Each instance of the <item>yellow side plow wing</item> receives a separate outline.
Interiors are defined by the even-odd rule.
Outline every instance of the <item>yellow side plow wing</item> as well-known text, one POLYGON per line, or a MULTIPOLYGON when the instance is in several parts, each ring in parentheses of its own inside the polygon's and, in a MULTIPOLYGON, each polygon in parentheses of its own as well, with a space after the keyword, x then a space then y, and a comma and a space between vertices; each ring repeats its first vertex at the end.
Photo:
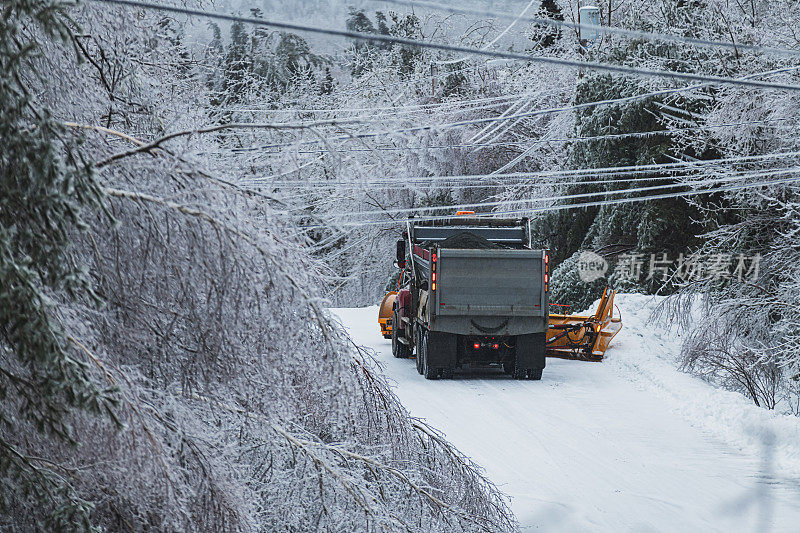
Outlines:
POLYGON ((546 356, 593 361, 601 361, 612 339, 623 326, 618 312, 614 317, 614 306, 613 302, 616 291, 606 288, 602 297, 596 313, 588 316, 576 315, 550 314, 546 345, 546 356))
POLYGON ((378 321, 383 337, 389 339, 392 335, 392 327, 393 305, 396 298, 397 292, 393 291, 389 291, 384 297, 379 307, 378 321))

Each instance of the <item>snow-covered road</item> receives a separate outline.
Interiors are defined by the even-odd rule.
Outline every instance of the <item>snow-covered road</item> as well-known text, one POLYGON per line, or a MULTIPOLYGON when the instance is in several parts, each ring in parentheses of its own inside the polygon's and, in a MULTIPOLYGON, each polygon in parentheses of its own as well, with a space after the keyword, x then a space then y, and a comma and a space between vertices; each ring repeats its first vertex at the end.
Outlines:
POLYGON ((674 369, 680 339, 646 323, 655 300, 641 295, 622 295, 617 298, 624 324, 602 364, 549 359, 542 381, 515 381, 500 373, 462 372, 453 380, 427 381, 415 371, 414 360, 392 358, 390 343, 379 335, 376 307, 334 310, 358 344, 374 349, 401 401, 411 413, 441 430, 454 445, 486 469, 487 476, 512 498, 512 507, 525 531, 800 531, 800 419, 778 415, 756 408, 741 396, 719 390, 674 369))

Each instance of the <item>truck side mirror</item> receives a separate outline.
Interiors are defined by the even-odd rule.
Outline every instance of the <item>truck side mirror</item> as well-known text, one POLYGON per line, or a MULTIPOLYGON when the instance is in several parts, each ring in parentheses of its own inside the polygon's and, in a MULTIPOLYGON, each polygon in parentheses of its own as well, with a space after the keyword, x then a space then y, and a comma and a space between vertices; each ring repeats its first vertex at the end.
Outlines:
POLYGON ((406 253, 405 240, 401 239, 396 242, 396 261, 399 268, 405 268, 406 260, 406 253))

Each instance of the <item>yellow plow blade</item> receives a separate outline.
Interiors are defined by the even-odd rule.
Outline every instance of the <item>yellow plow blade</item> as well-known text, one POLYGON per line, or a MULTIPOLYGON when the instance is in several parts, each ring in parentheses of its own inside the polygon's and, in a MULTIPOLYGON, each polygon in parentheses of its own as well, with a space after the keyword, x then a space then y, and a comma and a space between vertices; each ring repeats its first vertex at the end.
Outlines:
POLYGON ((549 314, 549 327, 547 333, 546 356, 593 361, 601 361, 612 339, 623 326, 618 312, 614 317, 614 306, 613 302, 616 291, 606 288, 604 292, 595 315, 573 315, 549 314))
POLYGON ((392 332, 392 325, 393 305, 396 298, 397 292, 393 291, 389 291, 384 297, 379 307, 378 323, 384 338, 391 338, 392 332))

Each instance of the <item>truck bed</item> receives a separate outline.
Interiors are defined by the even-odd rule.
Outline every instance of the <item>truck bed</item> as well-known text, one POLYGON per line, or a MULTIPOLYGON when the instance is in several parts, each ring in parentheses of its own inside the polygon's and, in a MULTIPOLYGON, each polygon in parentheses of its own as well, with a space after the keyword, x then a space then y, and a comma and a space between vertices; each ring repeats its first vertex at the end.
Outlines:
POLYGON ((541 251, 531 250, 476 250, 440 249, 439 254, 439 280, 434 299, 436 315, 529 316, 545 316, 547 312, 543 293, 542 274, 543 261, 541 251))
MULTIPOLYGON (((547 295, 544 290, 543 276, 544 260, 542 250, 517 249, 438 249, 437 288, 428 292, 428 306, 429 326, 431 330, 464 335, 521 335, 546 332, 548 317, 547 295)), ((430 277, 430 261, 421 260, 419 265, 425 277, 430 277)))

